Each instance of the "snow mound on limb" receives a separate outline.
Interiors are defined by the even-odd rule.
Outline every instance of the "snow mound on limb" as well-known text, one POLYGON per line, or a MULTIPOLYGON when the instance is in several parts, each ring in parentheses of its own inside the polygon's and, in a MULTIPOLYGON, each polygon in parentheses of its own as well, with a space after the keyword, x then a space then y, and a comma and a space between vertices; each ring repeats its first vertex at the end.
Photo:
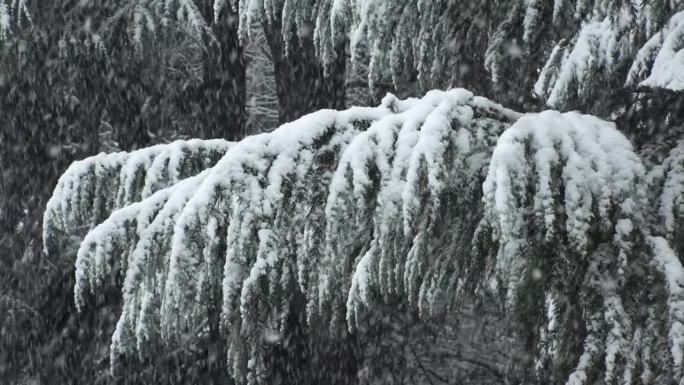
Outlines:
POLYGON ((522 325, 521 333, 539 344, 540 357, 554 364, 575 365, 567 380, 567 384, 585 384, 589 379, 601 374, 607 384, 636 377, 655 381, 654 373, 663 378, 681 378, 682 357, 681 326, 679 307, 681 264, 664 239, 651 237, 646 217, 649 209, 645 168, 629 142, 611 123, 586 115, 546 111, 538 114, 527 114, 502 134, 492 155, 484 190, 484 217, 479 231, 490 236, 497 247, 487 251, 494 280, 493 284, 503 295, 508 310, 522 325), (671 348, 671 361, 663 363, 651 358, 659 339, 665 339, 671 348), (581 335, 583 352, 578 356, 566 354, 581 335), (561 311, 551 315, 544 314, 549 302, 574 312, 561 311), (643 306, 651 306, 655 310, 644 317, 643 306), (669 320, 658 316, 660 310, 669 312, 669 320), (657 334, 660 327, 671 331, 665 336, 657 334), (539 319, 531 330, 526 320, 539 319), (641 364, 642 373, 635 372, 641 364))

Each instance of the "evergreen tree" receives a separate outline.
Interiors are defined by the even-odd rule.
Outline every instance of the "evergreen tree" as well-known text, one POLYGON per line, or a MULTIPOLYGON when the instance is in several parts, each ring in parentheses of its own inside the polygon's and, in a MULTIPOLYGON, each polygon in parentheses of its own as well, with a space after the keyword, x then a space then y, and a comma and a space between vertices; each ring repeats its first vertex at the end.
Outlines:
MULTIPOLYGON (((115 275, 122 274, 124 307, 112 340, 112 366, 133 355, 144 358, 158 347, 180 344, 184 336, 218 322, 226 345, 230 375, 239 383, 268 383, 273 367, 267 353, 292 331, 291 317, 299 312, 310 332, 327 323, 332 337, 347 338, 362 329, 367 316, 384 305, 404 303, 425 319, 433 319, 455 308, 494 294, 512 317, 513 332, 528 354, 518 362, 526 371, 522 381, 634 383, 676 382, 682 379, 681 290, 684 269, 676 253, 660 235, 672 227, 672 219, 658 220, 650 216, 649 175, 627 139, 609 122, 576 113, 545 112, 523 116, 459 88, 446 92, 432 91, 421 99, 400 100, 388 95, 380 107, 316 112, 267 134, 261 134, 222 148, 225 154, 216 164, 163 160, 177 149, 151 148, 128 154, 103 155, 74 164, 61 178, 46 212, 44 225, 47 250, 54 255, 55 234, 85 227, 90 229, 81 244, 76 263, 76 303, 82 310, 91 295, 103 290, 115 275), (177 167, 191 164, 190 173, 184 179, 177 167), (118 193, 103 189, 118 180, 118 193)), ((675 152, 663 186, 663 212, 673 212, 672 196, 680 196, 675 152)), ((215 145, 208 142, 195 142, 190 154, 215 145)))
POLYGON ((23 0, 0 0, 0 145, 1 289, 11 294, 0 297, 0 360, 41 367, 47 379, 91 354, 74 348, 77 340, 99 341, 111 314, 120 312, 109 350, 114 378, 146 382, 149 369, 180 382, 209 367, 208 382, 269 383, 353 383, 369 374, 361 369, 369 338, 382 339, 390 318, 408 325, 442 324, 473 309, 501 309, 511 320, 500 334, 515 341, 509 372, 496 377, 522 383, 682 383, 683 208, 682 141, 684 130, 683 63, 684 3, 678 0, 494 0, 481 2, 381 0, 212 0, 61 1, 45 5, 23 0), (163 137, 241 138, 245 131, 245 45, 261 32, 272 64, 281 124, 322 108, 343 108, 346 49, 356 70, 366 65, 372 98, 391 88, 403 92, 459 85, 524 112, 550 107, 587 113, 547 111, 522 115, 462 89, 429 92, 421 99, 384 98, 380 107, 316 111, 269 133, 234 143, 223 140, 184 140, 148 147, 163 137), (59 181, 43 217, 45 259, 31 249, 38 215, 54 177, 68 162, 94 152, 122 148, 131 151, 102 154, 74 163, 59 181), (68 351, 65 361, 41 362, 29 346, 68 351), (32 329, 23 341, 9 335, 7 327, 32 329), (34 303, 22 303, 14 293, 39 292, 34 303), (74 289, 75 301, 46 294, 54 293, 74 289), (37 284, 17 277, 37 272, 37 284))

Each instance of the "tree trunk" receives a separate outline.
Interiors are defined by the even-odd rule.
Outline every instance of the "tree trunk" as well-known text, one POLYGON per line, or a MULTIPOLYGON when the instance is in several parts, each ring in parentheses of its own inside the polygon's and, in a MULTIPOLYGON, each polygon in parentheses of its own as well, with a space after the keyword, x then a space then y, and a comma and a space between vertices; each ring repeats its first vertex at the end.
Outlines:
MULTIPOLYGON (((238 16, 229 6, 225 12, 221 15, 217 23, 212 24, 212 29, 215 39, 206 41, 207 48, 203 56, 203 73, 204 77, 202 83, 190 92, 191 100, 186 101, 192 106, 197 106, 197 111, 192 111, 201 114, 198 122, 202 125, 194 135, 204 138, 222 138, 230 140, 238 140, 243 138, 245 134, 246 114, 246 66, 243 47, 240 43, 238 36, 238 16)), ((201 9, 206 20, 213 20, 213 1, 204 1, 201 9)))
MULTIPOLYGON (((269 23, 262 23, 274 66, 276 88, 279 104, 279 120, 281 124, 292 121, 308 113, 322 109, 343 109, 345 97, 345 68, 344 43, 339 44, 336 50, 337 56, 326 72, 315 52, 315 48, 311 36, 300 38, 293 25, 289 40, 289 52, 285 52, 285 46, 281 27, 279 22, 269 23)), ((312 26, 309 30, 314 31, 312 26)))

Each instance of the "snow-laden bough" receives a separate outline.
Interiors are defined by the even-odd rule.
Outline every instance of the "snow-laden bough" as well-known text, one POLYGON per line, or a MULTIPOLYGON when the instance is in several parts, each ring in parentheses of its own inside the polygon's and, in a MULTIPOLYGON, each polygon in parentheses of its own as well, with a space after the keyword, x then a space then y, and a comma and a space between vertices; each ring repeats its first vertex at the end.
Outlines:
POLYGON ((499 295, 538 367, 552 367, 554 379, 580 384, 601 376, 608 383, 630 383, 626 379, 680 376, 682 364, 679 275, 681 264, 665 239, 651 236, 644 220, 647 197, 644 167, 629 143, 612 124, 590 116, 552 111, 522 115, 462 89, 430 92, 420 99, 400 100, 389 94, 378 107, 318 111, 268 133, 249 137, 236 144, 219 141, 180 142, 132 152, 98 156, 74 164, 60 180, 45 215, 45 244, 51 256, 59 253, 60 238, 87 230, 77 254, 75 298, 80 311, 117 274, 122 278, 123 308, 111 344, 112 366, 122 358, 136 355, 144 360, 155 346, 172 346, 217 322, 226 346, 230 375, 240 382, 267 383, 271 334, 288 335, 288 320, 293 313, 313 327, 328 323, 331 334, 355 332, 381 304, 405 304, 424 319, 446 314, 461 303, 499 295), (669 346, 667 364, 658 359, 660 346, 669 346), (646 304, 652 312, 638 311, 646 304))

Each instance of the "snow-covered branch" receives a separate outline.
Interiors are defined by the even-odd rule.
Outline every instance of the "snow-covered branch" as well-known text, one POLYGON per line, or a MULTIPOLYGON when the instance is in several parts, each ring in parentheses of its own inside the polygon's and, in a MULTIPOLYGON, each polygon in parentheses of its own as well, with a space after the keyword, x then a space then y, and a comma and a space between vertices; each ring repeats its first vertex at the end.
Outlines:
POLYGON ((532 371, 545 366, 554 370, 534 372, 539 380, 553 378, 579 385, 599 376, 607 383, 629 383, 629 378, 680 378, 682 363, 676 270, 682 267, 666 240, 649 235, 646 170, 627 139, 611 123, 586 115, 551 111, 522 115, 460 88, 447 91, 430 91, 423 98, 401 100, 389 94, 378 107, 318 111, 268 133, 249 137, 236 144, 219 141, 178 142, 127 153, 99 156, 75 163, 60 180, 45 215, 45 247, 54 253, 61 234, 76 234, 83 225, 89 229, 77 254, 75 298, 80 309, 118 273, 123 279, 123 310, 111 342, 112 363, 135 354, 144 359, 152 346, 172 346, 217 320, 209 315, 218 310, 232 376, 240 382, 264 383, 268 377, 267 342, 272 334, 288 335, 287 321, 292 312, 312 325, 328 324, 333 335, 358 331, 376 308, 401 302, 425 319, 435 319, 458 306, 489 294, 500 298, 510 316, 515 336, 523 340, 533 362, 525 363, 532 371), (667 365, 660 363, 661 346, 669 346, 667 365), (643 315, 644 303, 654 311, 643 315), (666 320, 657 311, 671 314, 666 320))

